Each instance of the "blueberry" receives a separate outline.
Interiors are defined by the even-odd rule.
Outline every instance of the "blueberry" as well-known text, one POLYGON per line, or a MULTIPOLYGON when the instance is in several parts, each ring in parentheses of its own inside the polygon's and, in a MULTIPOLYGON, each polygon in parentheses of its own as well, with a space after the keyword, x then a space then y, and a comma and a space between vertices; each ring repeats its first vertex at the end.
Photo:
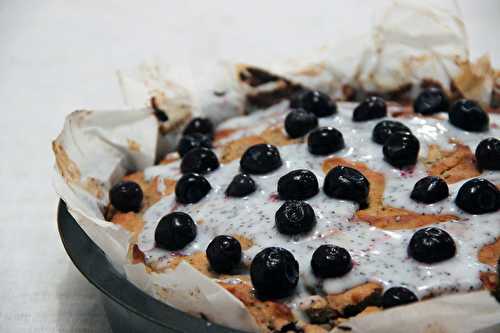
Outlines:
POLYGON ((375 142, 383 145, 386 141, 390 135, 396 132, 404 132, 411 133, 410 129, 402 123, 395 121, 385 120, 378 123, 374 128, 372 134, 372 140, 375 142))
POLYGON ((361 173, 355 169, 344 166, 337 166, 329 171, 324 181, 323 190, 329 197, 357 202, 363 209, 368 205, 368 197, 370 185, 366 177, 361 173))
POLYGON ((417 296, 413 292, 406 288, 402 287, 393 287, 384 292, 382 299, 382 304, 383 308, 389 308, 393 307, 412 303, 418 301, 417 296))
POLYGON ((383 153, 386 161, 395 167, 400 168, 416 164, 420 147, 420 144, 418 140, 413 134, 405 132, 396 132, 391 134, 384 144, 383 147, 383 153))
POLYGON ((305 202, 292 200, 294 201, 286 201, 277 211, 275 215, 275 221, 278 231, 283 234, 292 235, 309 232, 314 226, 316 222, 315 214, 313 208, 305 202))
POLYGON ((211 138, 213 137, 214 133, 214 126, 212 122, 207 118, 199 117, 195 117, 190 121, 184 129, 183 134, 184 135, 192 134, 197 133, 209 136, 211 138))
POLYGON ((293 108, 301 108, 316 115, 318 117, 324 117, 332 115, 337 113, 337 106, 335 102, 327 95, 319 91, 311 90, 307 90, 296 95, 291 99, 290 106, 293 108))
POLYGON ((140 210, 143 198, 143 194, 142 190, 138 184, 134 182, 130 181, 125 181, 117 183, 113 186, 109 192, 109 199, 113 207, 122 212, 130 212, 132 211, 137 212, 140 210))
POLYGON ((264 249, 256 255, 251 264, 250 269, 250 274, 252 283, 259 297, 270 298, 281 298, 290 295, 297 285, 299 278, 299 266, 292 253, 285 249, 277 247, 270 247, 264 249))
POLYGON ((202 198, 206 196, 211 189, 210 183, 201 175, 194 173, 189 173, 184 175, 177 181, 175 189, 176 198, 177 202, 184 204, 194 203, 199 202, 202 198))
POLYGON ((311 261, 311 267, 314 275, 320 278, 331 278, 340 277, 348 273, 353 268, 351 256, 348 251, 344 248, 332 245, 321 245, 313 253, 311 261))
POLYGON ((368 97, 355 108, 353 112, 353 118, 352 116, 353 121, 358 122, 371 120, 385 117, 387 114, 387 107, 385 102, 383 98, 375 96, 368 97))
POLYGON ((212 150, 206 148, 200 147, 202 148, 195 148, 189 151, 183 158, 180 167, 182 173, 194 173, 205 174, 210 172, 219 168, 219 162, 216 155, 212 150))
POLYGON ((455 255, 456 251, 455 243, 451 236, 445 231, 441 229, 433 227, 429 227, 427 228, 421 229, 414 233, 409 243, 407 250, 409 256, 420 262, 427 263, 437 263, 451 258, 455 255))
POLYGON ((319 192, 319 187, 317 179, 315 175, 310 170, 298 169, 290 172, 280 178, 278 182, 278 192, 280 199, 285 200, 304 200, 312 197, 319 192))
POLYGON ((442 90, 436 87, 432 87, 422 91, 415 100, 413 106, 414 112, 419 113, 425 115, 429 115, 434 114, 440 112, 447 112, 449 108, 449 101, 447 97, 442 90))
POLYGON ((500 140, 493 138, 488 138, 481 141, 477 147, 475 153, 476 158, 478 166, 482 169, 500 170, 500 140))
POLYGON ((418 202, 429 204, 435 203, 444 199, 449 195, 448 185, 442 178, 433 176, 429 176, 421 179, 416 183, 411 193, 410 197, 414 200, 418 202))
POLYGON ((464 183, 459 190, 455 200, 456 205, 466 212, 472 214, 483 214, 497 211, 500 207, 500 192, 494 184, 483 178, 475 178, 464 183))
POLYGON ((209 136, 198 133, 194 133, 189 135, 183 135, 179 141, 177 147, 177 151, 182 158, 187 152, 193 149, 202 147, 210 149, 212 148, 211 140, 209 136))
POLYGON ((265 174, 275 170, 282 166, 282 162, 279 151, 275 146, 267 144, 257 144, 247 149, 241 158, 240 162, 240 166, 242 171, 250 174, 265 174))
POLYGON ((455 102, 451 107, 449 114, 449 120, 451 124, 462 129, 469 131, 476 132, 480 132, 488 130, 489 124, 489 117, 487 113, 483 110, 479 104, 471 100, 462 99, 455 102))
POLYGON ((207 258, 211 268, 218 273, 229 273, 240 264, 242 254, 242 250, 239 241, 233 237, 224 235, 221 235, 216 237, 211 241, 206 250, 207 258))
POLYGON ((336 129, 332 127, 322 127, 312 131, 308 136, 308 149, 311 154, 318 155, 328 155, 338 151, 344 148, 345 144, 342 133, 336 129))
POLYGON ((296 138, 301 137, 305 135, 313 129, 318 126, 318 120, 316 116, 312 113, 306 111, 302 109, 295 109, 288 114, 285 119, 284 126, 287 133, 290 138, 296 138))
POLYGON ((168 214, 161 219, 158 224, 155 231, 155 241, 157 246, 172 251, 182 249, 196 238, 197 230, 196 225, 193 220, 188 214, 181 212, 174 212, 168 214))
POLYGON ((256 185, 253 179, 249 175, 245 174, 237 174, 233 179, 227 188, 225 194, 230 197, 244 197, 252 193, 256 190, 256 185))

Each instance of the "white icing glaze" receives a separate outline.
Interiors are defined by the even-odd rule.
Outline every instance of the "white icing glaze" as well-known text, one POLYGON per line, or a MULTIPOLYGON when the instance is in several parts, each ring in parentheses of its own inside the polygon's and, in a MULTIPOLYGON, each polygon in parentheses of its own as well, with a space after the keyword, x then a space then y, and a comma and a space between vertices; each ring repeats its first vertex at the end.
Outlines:
MULTIPOLYGON (((145 227, 139 238, 139 247, 146 255, 146 260, 150 262, 167 262, 172 255, 185 255, 204 250, 213 237, 220 234, 239 234, 254 240, 254 246, 245 252, 244 262, 250 263, 252 257, 264 247, 281 246, 291 251, 300 264, 300 284, 295 294, 287 302, 295 309, 298 301, 315 289, 319 292, 336 293, 367 281, 381 282, 385 288, 393 286, 405 286, 421 297, 428 294, 476 289, 480 287, 479 271, 490 271, 489 267, 478 262, 477 253, 482 246, 491 242, 500 234, 500 214, 471 215, 463 212, 455 206, 453 201, 463 181, 450 186, 450 197, 433 205, 418 204, 409 198, 413 185, 426 174, 421 161, 412 172, 395 169, 383 160, 382 147, 371 141, 372 129, 381 119, 358 123, 351 122, 352 103, 339 103, 339 113, 334 116, 320 119, 320 126, 333 126, 342 131, 347 147, 334 155, 356 161, 365 162, 372 169, 383 173, 386 178, 385 203, 395 207, 406 208, 418 212, 452 214, 460 217, 460 221, 441 223, 437 226, 447 231, 454 238, 458 251, 455 257, 446 261, 431 265, 419 263, 407 256, 407 243, 416 230, 382 230, 361 222, 351 222, 352 217, 358 207, 351 202, 329 198, 322 191, 308 201, 314 209, 317 217, 317 225, 310 234, 290 237, 279 234, 274 225, 274 214, 283 202, 276 199, 276 188, 279 177, 294 169, 308 169, 315 173, 321 186, 325 176, 321 168, 323 160, 327 158, 314 156, 308 153, 305 143, 278 147, 284 163, 280 169, 263 176, 252 176, 259 189, 245 199, 225 198, 224 191, 231 180, 239 171, 239 160, 226 164, 206 176, 212 187, 211 192, 199 203, 185 206, 176 204, 174 195, 166 196, 144 213, 145 227), (154 232, 159 219, 168 213, 175 210, 187 212, 196 221, 204 220, 198 227, 197 239, 181 251, 173 253, 154 247, 154 232), (310 259, 313 252, 319 245, 328 243, 346 247, 355 262, 353 270, 344 277, 319 281, 311 274, 310 259)), ((434 143, 444 148, 453 148, 450 139, 457 139, 474 149, 481 140, 487 137, 500 137, 500 131, 495 124, 486 133, 470 133, 454 127, 447 122, 429 118, 397 118, 409 128, 421 140, 420 160, 427 154, 428 145, 434 143)), ((239 131, 225 138, 225 142, 249 135, 259 133, 271 124, 282 122, 288 109, 288 103, 282 103, 266 111, 246 117, 236 118, 222 124, 220 128, 239 128, 239 131)), ((145 169, 145 176, 148 180, 155 176, 179 179, 179 162, 166 165, 156 166, 145 169)), ((480 175, 496 184, 500 183, 500 172, 487 171, 480 175)), ((491 124, 499 123, 499 117, 491 115, 491 124)))

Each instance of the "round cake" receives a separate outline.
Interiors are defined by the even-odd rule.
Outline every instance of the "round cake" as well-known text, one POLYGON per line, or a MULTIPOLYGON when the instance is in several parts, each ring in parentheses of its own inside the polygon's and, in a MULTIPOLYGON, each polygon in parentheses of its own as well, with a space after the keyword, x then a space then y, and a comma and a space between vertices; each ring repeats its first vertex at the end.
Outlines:
POLYGON ((438 87, 423 89, 412 104, 395 103, 376 96, 369 96, 360 102, 337 102, 319 91, 301 89, 292 97, 261 111, 228 120, 215 127, 208 118, 194 118, 184 128, 175 152, 169 153, 156 165, 127 175, 110 190, 107 220, 131 232, 130 262, 144 264, 150 272, 169 272, 185 261, 228 291, 244 304, 263 332, 326 332, 349 318, 446 294, 493 287, 496 279, 496 263, 500 254, 500 191, 500 117, 483 109, 477 102, 464 99, 450 100, 438 87))

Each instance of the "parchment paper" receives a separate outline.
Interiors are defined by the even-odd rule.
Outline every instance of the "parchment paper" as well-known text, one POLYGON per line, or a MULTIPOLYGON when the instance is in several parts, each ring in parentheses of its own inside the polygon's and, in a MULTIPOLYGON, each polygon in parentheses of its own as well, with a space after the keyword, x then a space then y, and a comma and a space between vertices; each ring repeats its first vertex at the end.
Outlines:
MULTIPOLYGON (((219 123, 228 118, 244 114, 247 95, 275 89, 284 82, 274 82, 254 87, 239 79, 244 66, 224 62, 213 67, 213 72, 200 80, 188 70, 154 64, 145 64, 138 68, 119 72, 119 80, 126 102, 134 109, 129 111, 77 111, 68 116, 63 131, 53 143, 57 164, 54 180, 56 191, 67 204, 70 212, 85 231, 106 254, 113 265, 125 274, 131 282, 154 297, 182 310, 197 315, 202 314, 212 321, 246 331, 257 331, 255 321, 240 301, 216 283, 184 262, 174 270, 159 274, 148 272, 143 264, 132 265, 128 259, 130 235, 125 230, 104 220, 103 209, 108 202, 107 194, 111 185, 128 171, 142 169, 153 164, 156 157, 172 150, 183 124, 193 115, 202 114, 219 123), (159 122, 149 107, 153 95, 159 108, 168 114, 167 122, 159 122)), ((495 73, 486 56, 473 63, 468 59, 465 29, 456 9, 430 7, 419 2, 405 1, 392 6, 381 18, 382 23, 375 26, 372 35, 319 51, 316 55, 301 60, 270 65, 271 71, 289 82, 319 89, 340 98, 346 98, 345 85, 365 91, 392 92, 411 83, 410 94, 415 94, 423 80, 437 82, 451 94, 454 87, 464 96, 478 100, 484 105, 489 105, 494 87, 495 73)), ((476 330, 499 331, 500 308, 486 291, 468 294, 447 296, 350 320, 344 324, 355 332, 470 332, 476 330)))

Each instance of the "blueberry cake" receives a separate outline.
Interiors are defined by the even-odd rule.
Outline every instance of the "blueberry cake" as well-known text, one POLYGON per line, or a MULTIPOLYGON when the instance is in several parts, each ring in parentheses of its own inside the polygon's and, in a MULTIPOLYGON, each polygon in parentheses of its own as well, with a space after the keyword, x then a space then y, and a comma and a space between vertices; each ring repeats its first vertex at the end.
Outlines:
MULTIPOLYGON (((155 165, 127 175, 110 189, 106 219, 132 233, 129 262, 144 264, 148 272, 167 272, 185 261, 224 288, 243 303, 255 320, 261 332, 294 332, 317 333, 340 327, 348 318, 364 315, 446 294, 483 289, 495 290, 497 278, 497 262, 500 255, 500 117, 475 101, 445 94, 438 86, 425 87, 412 102, 390 100, 395 96, 366 95, 358 101, 337 101, 321 92, 287 84, 281 91, 253 96, 250 102, 261 111, 228 120, 216 127, 209 118, 195 117, 185 125, 177 144, 177 151, 169 153, 155 165)), ((261 72, 257 77, 260 84, 268 82, 261 72)))

